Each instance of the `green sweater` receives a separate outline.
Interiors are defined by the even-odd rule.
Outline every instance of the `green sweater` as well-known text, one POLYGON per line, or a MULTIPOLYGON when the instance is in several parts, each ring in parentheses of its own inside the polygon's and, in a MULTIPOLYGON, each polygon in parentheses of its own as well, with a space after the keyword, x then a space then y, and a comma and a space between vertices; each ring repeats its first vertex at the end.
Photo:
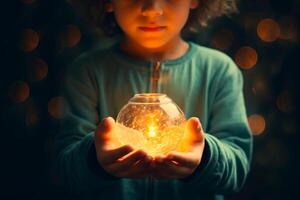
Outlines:
POLYGON ((187 119, 194 116, 199 118, 205 132, 205 146, 203 158, 200 164, 193 174, 182 180, 161 181, 155 180, 137 180, 121 178, 116 178, 109 174, 97 163, 93 138, 94 131, 101 120, 105 117, 111 116, 115 118, 120 110, 134 94, 150 92, 151 88, 151 82, 152 66, 150 62, 135 59, 122 52, 117 45, 105 50, 96 50, 83 54, 68 68, 62 92, 68 107, 65 117, 62 121, 60 131, 55 139, 56 159, 57 172, 63 185, 73 193, 85 199, 167 199, 222 199, 222 194, 228 194, 240 190, 246 179, 249 170, 252 153, 252 137, 248 126, 243 94, 243 78, 240 71, 228 56, 220 52, 189 42, 190 48, 183 56, 177 59, 162 62, 160 72, 160 78, 158 82, 158 92, 167 94, 183 111, 187 119))

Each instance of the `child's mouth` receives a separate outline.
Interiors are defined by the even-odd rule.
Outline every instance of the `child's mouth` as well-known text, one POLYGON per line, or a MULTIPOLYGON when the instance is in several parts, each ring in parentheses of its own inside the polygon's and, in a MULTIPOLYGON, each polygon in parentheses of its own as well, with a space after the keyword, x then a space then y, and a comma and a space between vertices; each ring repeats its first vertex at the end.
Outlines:
POLYGON ((162 31, 166 29, 166 26, 159 26, 155 27, 139 27, 139 29, 143 30, 141 31, 149 32, 153 32, 162 31))

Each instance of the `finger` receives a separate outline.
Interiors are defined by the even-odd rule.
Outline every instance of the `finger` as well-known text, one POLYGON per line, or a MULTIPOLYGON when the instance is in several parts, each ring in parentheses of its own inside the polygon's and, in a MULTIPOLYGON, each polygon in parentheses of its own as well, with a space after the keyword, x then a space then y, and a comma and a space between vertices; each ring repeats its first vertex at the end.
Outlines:
POLYGON ((132 147, 128 145, 125 145, 116 149, 110 150, 104 152, 104 151, 101 153, 100 151, 100 157, 102 155, 101 159, 102 164, 106 165, 114 163, 119 159, 130 153, 134 151, 133 147, 132 147))
POLYGON ((130 168, 125 176, 127 176, 129 178, 135 178, 137 179, 144 178, 149 175, 150 165, 152 158, 148 156, 143 159, 142 159, 135 164, 132 168, 130 168))
POLYGON ((159 160, 155 165, 155 167, 160 173, 161 176, 163 174, 162 178, 173 179, 177 179, 185 177, 189 175, 192 171, 191 169, 183 166, 177 165, 171 161, 164 159, 163 160, 159 160))
POLYGON ((129 167, 131 167, 138 161, 146 157, 147 155, 144 151, 140 150, 136 151, 123 158, 122 158, 115 163, 109 166, 109 170, 113 172, 114 173, 121 173, 129 170, 129 167))
POLYGON ((204 132, 201 124, 199 119, 195 117, 193 117, 189 119, 187 125, 188 132, 190 133, 189 136, 191 140, 189 141, 198 142, 202 142, 204 139, 204 132))
POLYGON ((183 166, 189 168, 193 168, 197 167, 199 163, 198 159, 194 158, 191 153, 185 153, 175 152, 171 152, 167 154, 166 159, 171 160, 169 161, 174 161, 178 164, 177 165, 183 166))
POLYGON ((113 118, 111 117, 106 117, 108 118, 104 118, 96 129, 95 132, 95 140, 98 141, 105 141, 109 137, 109 133, 113 131, 115 124, 115 122, 113 118))
POLYGON ((176 173, 171 172, 165 165, 166 164, 155 164, 156 167, 151 171, 151 175, 156 179, 161 180, 172 180, 177 179, 181 177, 181 175, 179 175, 176 173))

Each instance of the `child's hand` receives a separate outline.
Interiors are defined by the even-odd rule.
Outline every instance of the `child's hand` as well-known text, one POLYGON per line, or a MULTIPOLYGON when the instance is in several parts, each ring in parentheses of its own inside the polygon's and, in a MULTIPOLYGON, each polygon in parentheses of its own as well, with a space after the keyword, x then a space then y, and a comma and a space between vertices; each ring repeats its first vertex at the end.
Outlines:
POLYGON ((157 179, 179 179, 184 178, 188 176, 193 173, 200 163, 202 156, 204 148, 205 140, 205 136, 198 118, 190 118, 187 123, 186 132, 184 137, 176 151, 168 153, 166 156, 159 156, 155 157, 153 162, 151 164, 151 172, 153 177, 157 179))
POLYGON ((115 126, 115 121, 110 117, 104 119, 96 130, 95 133, 95 144, 98 163, 109 173, 116 177, 131 178, 143 178, 149 175, 148 169, 151 163, 151 159, 144 151, 140 150, 134 151, 132 147, 128 145, 120 146, 114 136, 113 130, 115 126))

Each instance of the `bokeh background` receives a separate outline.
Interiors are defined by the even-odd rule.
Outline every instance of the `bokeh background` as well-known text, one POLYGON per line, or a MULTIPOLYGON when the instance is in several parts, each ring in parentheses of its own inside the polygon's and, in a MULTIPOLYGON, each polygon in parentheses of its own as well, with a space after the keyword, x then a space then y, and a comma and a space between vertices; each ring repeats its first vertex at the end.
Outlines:
MULTIPOLYGON (((74 199, 61 188, 51 162, 53 158, 53 139, 56 134, 59 121, 63 117, 64 99, 59 96, 59 90, 65 68, 73 59, 86 50, 93 48, 107 48, 114 40, 110 38, 104 38, 99 30, 92 28, 88 22, 80 16, 76 7, 72 7, 65 0, 12 0, 0 2, 0 13, 1 26, 0 37, 0 47, 1 113, 1 155, 1 179, 0 199, 74 199)), ((199 44, 217 49, 226 53, 237 63, 244 75, 244 92, 248 118, 254 137, 254 151, 251 171, 244 187, 239 193, 226 197, 226 199, 289 199, 293 197, 300 199, 298 186, 300 163, 298 152, 299 140, 299 91, 298 87, 299 79, 299 23, 300 3, 296 0, 239 0, 239 6, 240 12, 230 18, 226 17, 219 18, 211 22, 208 27, 193 35, 189 39, 199 44)))

